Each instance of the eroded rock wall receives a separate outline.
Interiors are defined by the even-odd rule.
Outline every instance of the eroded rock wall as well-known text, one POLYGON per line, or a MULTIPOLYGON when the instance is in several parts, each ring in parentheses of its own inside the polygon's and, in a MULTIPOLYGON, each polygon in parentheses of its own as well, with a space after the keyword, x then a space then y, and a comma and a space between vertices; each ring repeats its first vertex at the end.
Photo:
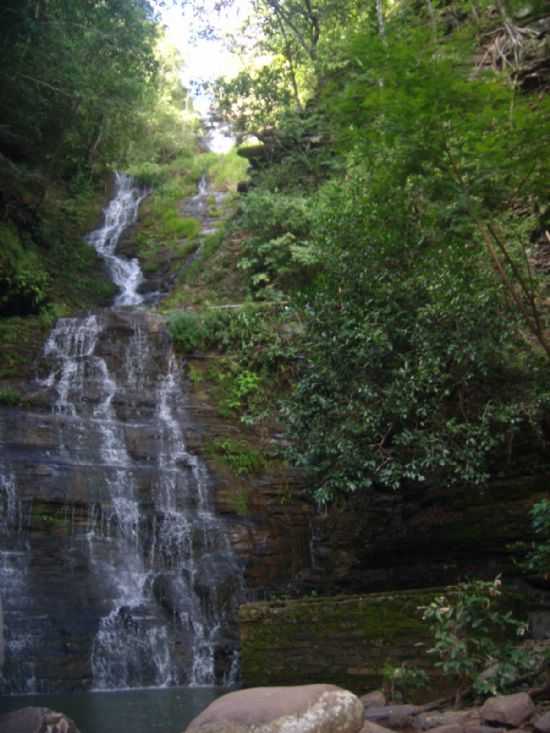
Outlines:
POLYGON ((451 489, 428 487, 422 490, 386 493, 371 491, 355 496, 342 508, 316 515, 312 523, 313 539, 313 568, 302 576, 302 589, 325 593, 367 592, 446 585, 472 577, 493 578, 500 572, 509 578, 518 577, 519 571, 514 561, 518 556, 513 543, 522 542, 531 537, 530 509, 537 500, 548 496, 550 489, 550 474, 541 472, 535 475, 521 474, 493 480, 484 488, 458 487, 451 489))

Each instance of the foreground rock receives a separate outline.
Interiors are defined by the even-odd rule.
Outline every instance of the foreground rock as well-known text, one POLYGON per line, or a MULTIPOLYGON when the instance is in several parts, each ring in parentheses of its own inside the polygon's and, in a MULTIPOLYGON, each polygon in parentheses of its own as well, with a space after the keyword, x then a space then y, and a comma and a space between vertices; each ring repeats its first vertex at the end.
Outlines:
POLYGON ((537 717, 534 721, 534 728, 537 733, 550 733, 550 711, 537 717))
POLYGON ((53 711, 47 708, 35 707, 28 707, 4 715, 0 715, 0 731, 3 733, 79 733, 79 732, 74 722, 61 713, 53 711))
POLYGON ((216 700, 188 725, 185 733, 359 733, 363 725, 363 706, 357 697, 349 692, 333 685, 315 685, 291 687, 254 688, 230 693, 216 700))
POLYGON ((398 705, 391 704, 389 705, 367 707, 364 714, 365 720, 393 730, 399 730, 411 727, 413 723, 414 716, 419 712, 418 706, 408 704, 398 705))
POLYGON ((467 710, 422 713, 414 717, 414 728, 419 731, 426 731, 454 725, 462 725, 479 722, 480 716, 477 708, 472 708, 467 710))
POLYGON ((526 733, 534 728, 535 733, 550 733, 550 711, 535 716, 536 708, 529 694, 525 692, 492 697, 486 700, 482 707, 473 707, 462 710, 432 710, 433 705, 419 706, 403 704, 399 705, 388 704, 380 706, 372 703, 381 697, 377 690, 360 699, 364 707, 365 724, 361 733, 432 733, 526 733))
POLYGON ((367 694, 363 695, 360 699, 365 709, 373 707, 382 707, 386 705, 386 698, 384 693, 378 689, 367 694))
POLYGON ((488 699, 482 707, 480 712, 482 720, 492 724, 502 724, 514 728, 519 727, 531 717, 535 710, 535 706, 529 695, 525 691, 517 694, 496 696, 488 699))

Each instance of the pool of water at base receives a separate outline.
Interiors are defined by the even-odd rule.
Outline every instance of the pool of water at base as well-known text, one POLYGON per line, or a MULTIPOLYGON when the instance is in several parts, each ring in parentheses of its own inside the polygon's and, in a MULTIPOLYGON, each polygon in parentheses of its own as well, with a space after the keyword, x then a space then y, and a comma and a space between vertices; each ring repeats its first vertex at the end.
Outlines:
POLYGON ((29 706, 47 707, 63 713, 74 720, 81 733, 168 733, 182 733, 189 722, 215 699, 228 691, 218 688, 200 688, 141 689, 136 690, 105 692, 84 692, 48 695, 0 696, 0 714, 29 706))

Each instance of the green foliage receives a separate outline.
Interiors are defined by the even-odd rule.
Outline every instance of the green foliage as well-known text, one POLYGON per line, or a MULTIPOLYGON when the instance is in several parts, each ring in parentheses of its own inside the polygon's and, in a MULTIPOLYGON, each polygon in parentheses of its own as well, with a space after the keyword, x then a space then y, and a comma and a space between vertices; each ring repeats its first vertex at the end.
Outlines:
POLYGON ((315 250, 308 240, 311 227, 311 206, 307 199, 291 195, 269 193, 262 191, 253 191, 244 198, 241 207, 238 224, 251 235, 243 242, 242 255, 237 267, 247 272, 250 279, 250 287, 255 294, 276 299, 281 296, 281 291, 290 287, 304 286, 318 262, 315 250))
POLYGON ((340 494, 379 485, 398 489, 404 482, 483 483, 489 475, 491 455, 531 419, 517 388, 523 382, 525 395, 534 387, 534 376, 523 373, 513 355, 523 349, 515 335, 516 323, 505 309, 499 288, 480 248, 470 241, 471 227, 466 219, 430 216, 429 224, 418 213, 417 188, 397 187, 388 163, 365 173, 360 167, 351 168, 347 181, 325 186, 315 212, 313 237, 322 254, 324 267, 306 312, 303 347, 306 358, 295 392, 287 407, 292 459, 311 474, 319 500, 327 501, 340 494), (513 385, 517 400, 512 400, 504 385, 513 385), (390 200, 387 195, 388 186, 394 192, 390 200))
POLYGON ((527 558, 527 566, 530 571, 540 573, 547 576, 550 571, 550 500, 544 499, 536 503, 531 510, 532 524, 535 540, 532 548, 527 558))
POLYGON ((500 692, 509 692, 518 678, 527 672, 535 670, 536 662, 529 650, 518 648, 512 637, 521 638, 526 633, 527 624, 514 618, 511 612, 503 609, 501 601, 501 582, 499 578, 491 582, 477 580, 460 584, 451 595, 438 597, 426 607, 422 608, 423 618, 430 626, 434 640, 434 646, 428 651, 439 659, 436 663, 446 674, 455 679, 458 687, 457 697, 471 686, 474 692, 480 696, 494 695, 500 692), (492 674, 481 673, 491 667, 492 674))
POLYGON ((168 210, 164 212, 162 219, 163 231, 169 236, 192 238, 196 237, 200 231, 201 225, 199 221, 193 218, 187 217, 183 217, 175 210, 168 210))
POLYGON ((431 35, 412 21, 408 26, 397 15, 383 35, 365 31, 352 38, 345 77, 326 85, 323 100, 341 151, 346 154, 347 171, 323 186, 313 206, 309 238, 322 267, 307 299, 303 370, 287 410, 291 459, 310 474, 318 500, 329 501, 342 494, 375 486, 397 488, 422 483, 482 485, 522 429, 528 431, 536 442, 548 384, 541 355, 547 348, 539 278, 528 261, 529 231, 534 227, 527 196, 542 203, 543 179, 548 177, 547 160, 542 161, 540 130, 548 126, 544 108, 517 99, 505 84, 491 77, 473 78, 456 63, 464 54, 464 45, 453 40, 434 52, 431 35), (541 346, 530 358, 519 335, 526 332, 541 346), (509 210, 523 196, 522 216, 509 210))
POLYGON ((222 228, 221 230, 205 237, 204 240, 201 253, 201 260, 204 262, 209 260, 219 250, 223 243, 225 238, 225 232, 222 228))
POLYGON ((20 393, 15 389, 11 387, 6 387, 4 388, 0 388, 0 405, 11 407, 15 407, 19 405, 22 401, 22 397, 20 393))
MULTIPOLYGON (((0 10, 0 24, 2 73, 0 88, 4 102, 0 133, 0 212, 4 221, 0 228, 0 315, 40 313, 45 325, 57 311, 108 303, 114 292, 96 255, 80 238, 97 224, 106 191, 101 191, 112 168, 129 163, 144 183, 157 185, 170 174, 169 164, 188 164, 196 146, 197 120, 189 110, 179 76, 180 59, 165 46, 151 5, 145 0, 108 3, 92 0, 83 4, 74 0, 54 0, 36 3, 7 1, 0 10)), ((175 211, 163 221, 170 237, 191 237, 198 231, 196 222, 179 222, 175 211)))
POLYGON ((219 355, 205 377, 212 386, 212 395, 221 414, 228 417, 239 415, 243 423, 252 424, 267 418, 278 409, 279 395, 287 391, 295 368, 296 352, 295 340, 291 326, 293 317, 290 310, 249 306, 237 309, 211 308, 199 312, 187 311, 174 313, 168 317, 168 326, 176 348, 185 353, 196 351, 218 351, 219 355))
POLYGON ((249 506, 249 493, 244 487, 240 487, 236 494, 232 495, 232 501, 235 512, 241 516, 245 516, 249 515, 250 511, 249 506))
POLYGON ((426 687, 429 683, 429 679, 427 673, 423 670, 419 668, 410 666, 405 663, 397 666, 387 663, 383 667, 383 679, 384 691, 388 700, 392 702, 402 702, 413 691, 426 687))
POLYGON ((246 180, 248 164, 246 160, 241 157, 237 154, 236 150, 233 149, 225 154, 211 152, 201 155, 198 161, 204 173, 217 191, 235 191, 238 183, 246 180))
POLYGON ((0 319, 0 379, 20 380, 26 376, 32 377, 31 372, 35 358, 39 354, 46 334, 40 316, 27 316, 23 317, 4 317, 0 319))
POLYGON ((48 272, 47 306, 42 308, 42 318, 47 322, 59 315, 65 315, 72 309, 80 309, 97 305, 109 305, 117 289, 106 276, 103 262, 92 247, 84 241, 83 236, 97 225, 105 197, 104 191, 95 189, 87 180, 83 180, 70 191, 65 188, 52 185, 45 198, 40 213, 40 237, 48 246, 38 249, 44 269, 48 272))
POLYGON ((33 244, 24 245, 19 237, 15 227, 9 224, 0 224, 0 314, 9 315, 19 313, 35 313, 39 311, 46 298, 46 289, 48 282, 48 276, 45 270, 33 244))
POLYGON ((147 87, 136 114, 136 132, 128 145, 127 159, 141 176, 152 185, 157 185, 164 179, 168 164, 174 164, 184 156, 189 156, 195 153, 200 126, 198 118, 189 105, 186 91, 182 85, 180 76, 183 60, 176 49, 161 35, 157 40, 154 51, 157 68, 157 73, 154 84, 147 87))
POLYGON ((550 358, 550 345, 547 341, 539 307, 540 284, 528 261, 529 238, 508 210, 521 198, 528 212, 528 197, 543 202, 545 185, 550 169, 542 151, 541 130, 549 130, 548 100, 534 105, 522 98, 503 80, 487 74, 474 79, 457 69, 457 64, 469 51, 458 41, 440 46, 437 54, 433 54, 433 44, 425 27, 412 25, 405 34, 398 18, 395 26, 389 25, 385 38, 360 33, 349 46, 353 61, 349 82, 335 102, 331 100, 334 117, 341 126, 341 141, 357 161, 368 161, 374 169, 383 164, 396 183, 414 192, 416 208, 428 237, 433 227, 452 216, 451 225, 462 223, 462 238, 473 240, 484 250, 517 314, 550 358))
POLYGON ((176 347, 185 353, 191 352, 197 349, 204 339, 205 333, 203 325, 199 317, 196 313, 190 311, 173 314, 168 321, 168 329, 176 347))
POLYGON ((3 73, 0 85, 4 107, 0 144, 19 160, 23 159, 42 166, 59 177, 71 178, 81 170, 100 169, 124 156, 129 140, 137 134, 136 112, 149 88, 153 85, 158 68, 154 53, 156 32, 149 3, 140 1, 105 3, 95 0, 84 3, 73 0, 56 0, 46 3, 16 2, 9 0, 2 6, 0 21, 2 42, 0 60, 3 73))
POLYGON ((249 404, 257 394, 259 390, 261 382, 259 375, 254 372, 247 370, 238 370, 232 379, 226 396, 224 402, 229 410, 239 411, 249 404))
POLYGON ((546 499, 542 499, 534 504, 530 512, 532 527, 535 538, 531 543, 519 543, 513 548, 520 550, 525 554, 525 558, 517 564, 527 573, 541 575, 547 578, 550 574, 550 500, 546 499))
POLYGON ((265 465, 265 460, 261 452, 253 448, 243 441, 236 440, 227 438, 227 439, 216 441, 212 444, 211 451, 214 455, 220 457, 223 461, 233 472, 239 476, 248 476, 257 473, 263 469, 265 465))
POLYGON ((231 79, 222 78, 217 80, 212 89, 217 115, 233 125, 239 133, 254 133, 266 126, 275 122, 278 116, 291 103, 292 95, 290 88, 288 72, 278 61, 261 67, 256 70, 244 70, 231 79))
MULTIPOLYGON (((544 188, 550 172, 544 148, 550 117, 546 98, 518 94, 518 81, 475 67, 477 32, 503 20, 486 13, 488 3, 436 7, 399 3, 386 10, 382 4, 316 2, 314 14, 307 2, 269 3, 257 0, 255 18, 262 31, 259 46, 273 62, 217 84, 217 112, 245 135, 255 134, 262 145, 247 152, 254 165, 251 192, 243 197, 237 226, 243 235, 239 265, 255 298, 293 300, 293 315, 301 309, 303 329, 280 341, 275 369, 298 378, 285 410, 290 459, 307 473, 318 499, 326 502, 358 490, 414 487, 420 484, 478 486, 514 464, 516 443, 531 443, 529 460, 547 466, 547 445, 541 425, 548 403, 548 312, 543 306, 545 283, 531 262, 535 229, 543 230, 544 188)), ((219 314, 202 326, 201 345, 228 353, 237 366, 226 369, 226 392, 236 373, 253 372, 264 385, 271 376, 262 326, 241 330, 240 315, 219 314)))
POLYGON ((139 231, 136 236, 137 253, 143 270, 149 274, 159 273, 164 278, 171 275, 175 277, 191 252, 199 246, 198 236, 201 229, 201 223, 196 219, 184 216, 180 211, 185 197, 193 195, 196 186, 194 158, 182 151, 180 155, 169 163, 140 165, 133 168, 134 175, 141 173, 141 179, 148 178, 154 185, 153 190, 141 206, 139 231))
POLYGON ((140 163, 128 166, 128 174, 134 178, 138 184, 148 187, 155 187, 161 184, 165 181, 168 174, 167 168, 161 164, 149 161, 145 161, 140 163))

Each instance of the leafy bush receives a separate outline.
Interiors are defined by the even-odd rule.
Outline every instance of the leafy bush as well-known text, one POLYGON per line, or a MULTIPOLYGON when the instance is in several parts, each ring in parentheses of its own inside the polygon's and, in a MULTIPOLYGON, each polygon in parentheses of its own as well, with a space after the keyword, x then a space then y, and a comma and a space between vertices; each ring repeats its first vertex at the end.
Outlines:
POLYGON ((199 312, 176 313, 169 317, 168 324, 176 348, 188 353, 197 350, 215 350, 221 354, 210 368, 206 376, 211 386, 211 393, 220 413, 225 416, 240 416, 242 423, 253 424, 267 418, 277 409, 280 395, 289 389, 289 384, 295 370, 296 352, 296 338, 291 326, 293 315, 289 309, 278 311, 271 307, 249 306, 237 309, 212 308, 199 312))
POLYGON ((233 380, 232 387, 227 397, 226 402, 229 409, 242 409, 243 405, 249 402, 257 393, 259 389, 261 381, 259 375, 254 372, 247 370, 238 371, 233 380))
POLYGON ((197 349, 204 339, 204 330, 199 316, 193 312, 181 312, 171 316, 168 321, 168 328, 171 336, 177 348, 185 352, 191 352, 197 349))
POLYGON ((435 55, 425 29, 396 22, 383 37, 364 31, 351 40, 345 84, 328 85, 326 101, 341 149, 347 152, 346 174, 325 184, 313 204, 309 237, 322 264, 306 306, 303 370, 287 410, 292 461, 308 471, 318 499, 328 501, 346 493, 378 486, 396 489, 419 483, 481 485, 500 467, 505 446, 512 447, 522 431, 531 436, 542 463, 546 448, 541 428, 548 383, 545 313, 541 312, 541 282, 528 260, 530 217, 516 215, 520 190, 524 214, 531 212, 530 196, 540 201, 548 160, 540 160, 540 136, 545 104, 530 108, 502 83, 489 75, 473 79, 456 68, 463 46, 444 45, 435 55))
POLYGON ((49 279, 34 245, 25 245, 20 239, 14 226, 7 224, 0 224, 0 314, 10 315, 36 313, 40 310, 46 299, 46 290, 49 279))
POLYGON ((422 609, 424 619, 430 626, 435 644, 428 652, 438 657, 436 665, 457 682, 457 702, 470 686, 477 695, 485 696, 510 691, 519 677, 535 668, 537 661, 530 652, 517 646, 517 639, 525 635, 528 625, 514 618, 511 612, 503 610, 501 602, 501 582, 499 578, 489 582, 478 580, 460 584, 450 595, 437 597, 432 603, 422 609), (511 634, 516 640, 510 639, 511 634))
POLYGON ((231 439, 223 439, 225 440, 215 441, 212 447, 212 451, 215 455, 220 456, 233 472, 240 476, 253 474, 261 470, 264 466, 265 462, 261 453, 244 442, 231 439))
POLYGON ((191 239, 197 236, 201 230, 201 225, 199 221, 190 217, 183 217, 175 210, 170 209, 165 211, 162 219, 163 231, 167 236, 184 237, 191 239))
POLYGON ((541 395, 548 380, 540 359, 533 358, 521 365, 523 346, 517 335, 517 320, 507 312, 500 288, 467 221, 457 216, 450 221, 445 211, 430 211, 428 222, 418 214, 417 189, 396 188, 387 164, 366 171, 361 167, 351 168, 347 181, 326 185, 317 202, 313 234, 323 258, 323 270, 305 311, 304 358, 296 387, 286 410, 293 462, 308 471, 319 501, 329 501, 337 496, 376 485, 397 489, 408 483, 483 484, 490 475, 492 463, 505 444, 511 445, 520 430, 530 431, 535 446, 537 431, 533 426, 540 418, 536 395, 539 376, 541 395), (388 186, 394 192, 391 199, 387 197, 388 186))
POLYGON ((311 225, 311 204, 307 199, 293 195, 253 191, 244 198, 239 218, 239 224, 250 236, 243 242, 242 257, 237 266, 249 273, 252 292, 276 293, 278 287, 285 289, 304 285, 312 271, 318 263, 316 252, 309 240, 311 225))
POLYGON ((406 663, 396 666, 386 662, 383 669, 383 681, 384 691, 388 699, 393 702, 400 702, 408 696, 413 691, 427 686, 430 681, 426 672, 420 668, 408 666, 406 663))
POLYGON ((542 575, 547 579, 550 575, 550 500, 546 499, 542 499, 534 504, 530 512, 532 527, 535 538, 531 543, 519 543, 514 546, 515 549, 520 550, 525 553, 525 558, 517 564, 526 572, 531 574, 542 575))
POLYGON ((13 407, 17 406, 22 402, 22 398, 19 392, 15 389, 11 387, 6 387, 4 388, 0 388, 0 405, 3 405, 13 407))
POLYGON ((133 165, 128 168, 128 174, 134 178, 141 185, 149 187, 157 187, 165 181, 168 174, 167 168, 157 163, 148 161, 133 165))

